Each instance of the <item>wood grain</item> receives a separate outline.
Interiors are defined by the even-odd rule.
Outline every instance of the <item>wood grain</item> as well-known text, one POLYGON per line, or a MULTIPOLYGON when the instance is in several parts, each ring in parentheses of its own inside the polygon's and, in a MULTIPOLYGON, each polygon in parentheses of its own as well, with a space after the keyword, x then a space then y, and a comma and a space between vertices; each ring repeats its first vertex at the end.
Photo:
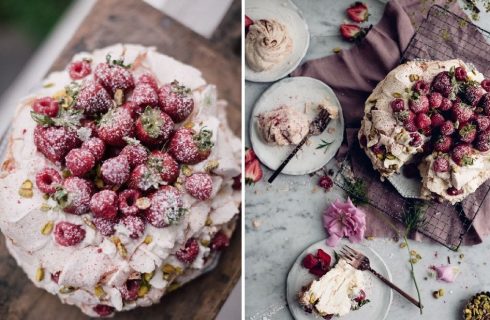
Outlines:
MULTIPOLYGON (((54 64, 50 71, 63 69, 74 54, 80 51, 88 51, 121 42, 138 44, 157 47, 160 52, 174 57, 201 70, 206 80, 217 85, 220 98, 225 99, 229 102, 228 117, 233 131, 239 135, 241 131, 241 75, 239 38, 240 30, 240 0, 235 0, 219 29, 209 41, 186 28, 174 20, 141 1, 125 0, 99 0, 54 64)), ((239 278, 241 273, 241 234, 239 225, 231 241, 230 246, 223 254, 216 269, 162 298, 163 303, 118 314, 115 319, 214 319, 239 278)), ((3 235, 0 239, 0 319, 13 320, 22 320, 65 319, 75 320, 88 318, 75 307, 62 304, 58 298, 33 285, 9 254, 5 246, 5 240, 3 235)))

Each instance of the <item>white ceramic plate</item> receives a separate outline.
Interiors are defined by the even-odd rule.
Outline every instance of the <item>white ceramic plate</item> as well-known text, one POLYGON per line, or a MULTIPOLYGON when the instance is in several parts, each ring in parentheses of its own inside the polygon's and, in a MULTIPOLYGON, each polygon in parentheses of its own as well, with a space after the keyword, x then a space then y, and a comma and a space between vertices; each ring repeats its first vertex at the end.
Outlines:
POLYGON ((268 70, 260 72, 252 71, 245 62, 245 79, 249 81, 260 82, 271 82, 283 78, 293 71, 298 66, 305 55, 309 46, 310 37, 307 24, 298 8, 290 0, 270 0, 266 1, 260 0, 248 0, 246 4, 245 14, 253 20, 264 19, 274 19, 283 24, 287 27, 290 36, 292 40, 293 48, 291 54, 280 64, 268 70))
POLYGON ((263 139, 258 129, 257 115, 261 113, 275 109, 283 105, 292 107, 301 112, 305 112, 311 122, 317 113, 317 105, 326 99, 339 108, 339 115, 338 119, 331 120, 326 130, 320 135, 311 137, 309 140, 283 170, 282 173, 293 175, 302 175, 317 171, 328 163, 334 156, 341 144, 343 139, 344 123, 341 106, 332 89, 322 82, 313 78, 303 77, 293 77, 284 79, 276 83, 263 93, 254 106, 250 123, 250 138, 254 151, 262 163, 274 171, 291 152, 296 146, 280 146, 267 144, 263 139), (325 149, 316 149, 323 141, 334 142, 325 149))
MULTIPOLYGON (((297 295, 300 291, 302 287, 308 284, 315 279, 315 276, 309 273, 301 264, 305 255, 309 253, 315 253, 320 248, 330 255, 334 259, 333 249, 327 246, 324 239, 306 248, 298 257, 294 263, 288 275, 287 282, 287 300, 289 308, 293 316, 297 320, 303 320, 322 319, 319 315, 314 312, 310 313, 305 312, 298 302, 297 295)), ((373 275, 367 271, 363 271, 368 284, 366 290, 366 297, 371 301, 358 310, 353 311, 342 317, 333 319, 352 320, 385 320, 392 302, 393 294, 392 290, 373 275)), ((346 244, 368 256, 372 268, 388 279, 392 281, 392 276, 384 261, 374 250, 360 244, 355 244, 342 240, 338 248, 340 249, 342 244, 346 244)))

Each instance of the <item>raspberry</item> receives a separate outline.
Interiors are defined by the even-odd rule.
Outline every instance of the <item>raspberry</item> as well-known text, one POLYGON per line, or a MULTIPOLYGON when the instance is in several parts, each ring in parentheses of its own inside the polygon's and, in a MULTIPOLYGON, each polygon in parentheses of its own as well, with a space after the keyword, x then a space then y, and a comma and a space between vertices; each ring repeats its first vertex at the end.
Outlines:
POLYGON ((118 204, 118 199, 117 195, 114 191, 110 190, 103 190, 94 194, 90 201, 90 208, 94 216, 95 217, 109 219, 113 219, 117 216, 118 204))
POLYGON ((464 166, 473 164, 473 160, 472 157, 473 151, 470 145, 464 144, 460 144, 453 149, 452 154, 452 158, 454 162, 460 166, 464 166))
POLYGON ((67 197, 66 202, 63 210, 68 213, 79 215, 83 214, 89 211, 90 205, 90 200, 93 188, 91 184, 86 180, 76 177, 69 177, 64 181, 63 186, 64 190, 67 192, 67 197))
POLYGON ((413 132, 411 133, 410 134, 411 139, 410 142, 409 141, 410 146, 417 147, 421 146, 423 142, 422 136, 418 133, 417 132, 413 132))
POLYGON ((101 63, 96 66, 94 73, 95 80, 105 87, 111 94, 115 93, 117 89, 121 89, 125 92, 134 87, 134 80, 131 73, 123 67, 116 65, 109 65, 106 63, 101 63))
POLYGON ((213 134, 212 131, 202 128, 199 133, 195 133, 192 129, 180 128, 175 132, 170 141, 168 152, 178 161, 185 164, 196 164, 208 158, 214 145, 214 144, 211 140, 213 134))
POLYGON ((119 155, 123 155, 127 156, 131 169, 146 162, 148 158, 148 153, 147 149, 143 146, 139 144, 131 144, 124 147, 119 155))
POLYGON ((212 178, 208 174, 204 173, 195 173, 185 179, 185 188, 188 193, 192 196, 202 201, 204 201, 210 198, 212 193, 212 178))
POLYGON ((145 213, 147 221, 152 225, 158 228, 162 228, 171 224, 177 223, 185 212, 186 211, 183 207, 183 202, 181 194, 175 187, 169 186, 162 186, 161 188, 150 196, 151 207, 145 213))
POLYGON ((57 187, 61 186, 62 182, 63 182, 61 177, 59 173, 55 169, 46 167, 40 171, 36 175, 36 184, 39 190, 44 193, 48 194, 52 194, 55 192, 57 187))
POLYGON ((142 112, 144 111, 145 107, 146 106, 141 106, 131 101, 126 101, 121 107, 121 108, 126 109, 129 113, 132 119, 137 119, 142 112))
POLYGON ((174 183, 177 179, 179 175, 179 165, 171 155, 167 153, 160 151, 156 150, 151 153, 147 164, 150 168, 154 168, 158 172, 160 173, 161 179, 169 184, 174 183))
POLYGON ((87 60, 82 60, 78 61, 75 61, 70 64, 68 68, 71 79, 75 80, 79 80, 85 77, 91 73, 91 66, 89 61, 87 60))
POLYGON ((134 133, 134 122, 130 115, 129 111, 123 108, 115 108, 109 110, 101 119, 97 131, 98 137, 103 140, 106 144, 114 146, 120 146, 125 145, 124 137, 132 137, 134 133))
POLYGON ((418 80, 420 81, 416 81, 414 85, 412 86, 412 90, 416 92, 421 95, 426 95, 428 94, 430 89, 430 86, 426 81, 422 80, 418 80))
POLYGON ((490 79, 483 79, 481 83, 481 87, 488 92, 490 92, 490 79))
POLYGON ((141 83, 136 85, 133 91, 129 100, 141 107, 148 107, 146 106, 158 107, 159 100, 158 95, 155 89, 154 90, 150 84, 141 83))
POLYGON ((99 304, 94 307, 93 308, 94 312, 95 312, 101 317, 107 317, 111 315, 114 311, 114 307, 106 305, 100 304, 99 304))
POLYGON ((475 147, 478 150, 482 152, 485 152, 490 150, 490 132, 482 132, 477 138, 476 140, 475 147))
POLYGON ((476 126, 472 124, 468 124, 460 128, 458 133, 461 141, 467 143, 471 143, 476 137, 476 126))
POLYGON ((412 121, 408 121, 404 124, 404 128, 409 132, 415 132, 417 131, 417 127, 413 119, 412 121))
POLYGON ((113 102, 110 95, 108 93, 101 85, 91 80, 88 80, 84 82, 82 87, 77 97, 75 108, 83 111, 87 115, 92 115, 101 114, 106 112, 113 106, 113 102))
POLYGON ((105 152, 105 146, 104 142, 100 139, 96 137, 93 137, 82 143, 82 144, 81 148, 90 152, 94 158, 96 162, 100 161, 103 157, 105 152))
POLYGON ((316 266, 319 262, 317 258, 312 254, 308 254, 303 258, 302 263, 303 267, 304 267, 307 269, 311 269, 316 266))
POLYGON ((448 172, 449 170, 449 162, 447 158, 442 156, 438 156, 440 157, 436 158, 433 164, 433 168, 435 172, 448 172))
POLYGON ((140 196, 140 192, 134 189, 126 189, 119 194, 118 199, 118 203, 119 209, 123 215, 136 215, 139 213, 139 209, 136 205, 136 201, 140 196))
POLYGON ((432 127, 430 126, 423 128, 420 129, 420 132, 424 134, 424 135, 428 137, 432 135, 432 127))
POLYGON ((57 223, 54 230, 54 236, 57 243, 62 246, 73 246, 81 242, 85 237, 86 231, 79 225, 74 224, 64 221, 57 223))
POLYGON ((449 73, 450 72, 444 71, 435 76, 432 82, 431 86, 432 90, 440 93, 445 97, 447 98, 452 92, 453 91, 451 77, 449 73))
POLYGON ((447 194, 453 196, 459 195, 463 193, 463 191, 464 190, 460 189, 459 190, 453 187, 451 187, 446 190, 446 192, 447 194))
POLYGON ((151 146, 155 146, 163 144, 170 136, 173 130, 174 124, 172 120, 167 114, 163 112, 158 109, 147 107, 145 110, 137 120, 136 123, 136 136, 145 144, 151 146))
POLYGON ((130 175, 129 179, 128 186, 133 189, 137 189, 142 191, 146 191, 152 188, 158 188, 162 181, 159 173, 154 170, 152 170, 145 164, 141 164, 134 168, 130 175))
POLYGON ((59 105, 57 101, 50 97, 45 97, 34 100, 32 107, 34 112, 52 117, 56 117, 58 114, 59 109, 59 105))
POLYGON ((474 85, 467 85, 464 90, 463 92, 463 96, 466 102, 473 107, 477 105, 485 93, 485 92, 480 86, 474 85))
POLYGON ((76 148, 71 150, 67 155, 65 159, 66 166, 74 176, 78 176, 79 177, 84 175, 90 171, 94 167, 95 163, 95 159, 91 152, 85 149, 80 148, 76 148))
POLYGON ((127 156, 123 155, 118 156, 104 161, 101 167, 101 175, 103 179, 106 184, 114 186, 118 186, 124 184, 128 180, 130 173, 130 169, 129 162, 127 156))
POLYGON ((453 105, 452 101, 447 98, 442 98, 441 105, 440 103, 439 109, 442 111, 448 111, 452 109, 453 105))
POLYGON ((395 99, 390 102, 390 105, 393 111, 394 112, 398 112, 404 110, 405 106, 404 100, 397 98, 399 99, 395 99))
POLYGON ((483 113, 488 116, 490 116, 490 93, 487 93, 483 95, 480 101, 480 107, 483 108, 483 113))
POLYGON ((109 236, 113 235, 115 232, 115 227, 116 223, 114 219, 108 219, 97 217, 92 220, 97 230, 103 235, 108 237, 109 236))
POLYGON ((190 89, 180 85, 177 80, 172 82, 172 83, 164 85, 160 89, 158 93, 160 101, 160 108, 167 114, 171 117, 174 122, 178 123, 183 121, 192 113, 194 106, 194 102, 191 91, 190 89))
POLYGON ((435 142, 434 146, 434 150, 441 152, 449 152, 451 149, 453 142, 452 138, 449 136, 442 136, 435 142))
POLYGON ((141 217, 133 215, 127 215, 129 216, 124 216, 121 220, 121 221, 126 227, 129 231, 130 233, 130 237, 134 239, 138 239, 140 237, 144 234, 145 227, 145 223, 141 217))
POLYGON ((199 245, 197 240, 193 238, 191 238, 186 241, 185 247, 176 252, 176 255, 177 259, 184 263, 189 264, 193 263, 196 258, 197 258, 199 251, 199 245))
POLYGON ((423 113, 418 113, 415 120, 415 123, 418 129, 422 129, 429 128, 431 125, 431 119, 427 114, 423 113))
POLYGON ((318 185, 325 190, 328 191, 332 188, 333 184, 333 183, 332 179, 327 175, 321 176, 318 182, 318 185))
POLYGON ((461 67, 456 67, 458 68, 455 68, 454 72, 456 80, 461 81, 466 81, 468 77, 465 68, 461 67))
POLYGON ((229 246, 229 239, 227 235, 222 231, 220 231, 216 233, 211 241, 210 247, 211 251, 220 251, 229 246))
POLYGON ((158 91, 158 85, 157 81, 153 75, 149 73, 144 73, 138 79, 137 78, 136 85, 141 84, 147 84, 151 86, 155 91, 158 91))
POLYGON ((431 124, 433 128, 436 128, 441 126, 445 121, 444 117, 440 114, 439 113, 434 113, 430 118, 431 120, 431 124))
POLYGON ((54 273, 51 273, 51 280, 56 283, 58 284, 61 271, 58 271, 54 273))
POLYGON ((409 99, 409 109, 415 113, 427 113, 429 110, 429 101, 427 97, 423 95, 416 98, 413 98, 409 99))
POLYGON ((451 121, 447 120, 440 126, 440 131, 442 135, 448 136, 453 134, 455 130, 454 125, 451 121))
POLYGON ((124 301, 133 301, 137 299, 138 297, 138 292, 141 286, 141 280, 139 279, 133 279, 131 280, 127 280, 127 281, 119 290, 124 301))
MULTIPOLYGON (((429 102, 429 106, 436 109, 440 107, 442 103, 443 99, 442 95, 438 92, 433 92, 428 96, 429 102)), ((449 101, 451 100, 446 99, 449 101)))
POLYGON ((457 121, 461 124, 468 122, 472 117, 473 116, 473 112, 471 108, 467 105, 459 101, 456 101, 453 106, 452 111, 452 120, 456 122, 457 121))
POLYGON ((72 130, 62 127, 43 127, 39 125, 34 129, 34 142, 39 152, 40 152, 51 161, 56 163, 61 161, 71 149, 78 147, 81 143, 76 133, 72 130))

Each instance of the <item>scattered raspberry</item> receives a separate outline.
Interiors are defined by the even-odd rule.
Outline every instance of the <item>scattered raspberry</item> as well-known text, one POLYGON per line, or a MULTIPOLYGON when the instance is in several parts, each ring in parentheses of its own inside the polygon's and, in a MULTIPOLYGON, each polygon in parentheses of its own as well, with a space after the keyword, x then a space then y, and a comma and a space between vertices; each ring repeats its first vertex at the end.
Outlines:
POLYGON ((145 228, 145 223, 141 217, 133 215, 127 215, 122 218, 121 221, 126 227, 129 231, 130 233, 130 237, 134 239, 137 239, 143 235, 145 228))
POLYGON ((461 81, 466 81, 468 77, 465 68, 461 67, 456 67, 458 68, 455 68, 454 72, 456 80, 461 81))
POLYGON ((155 89, 151 85, 142 83, 136 85, 131 95, 130 100, 137 105, 141 107, 148 107, 146 106, 158 107, 159 103, 159 98, 157 93, 155 89))
POLYGON ((197 240, 193 238, 191 238, 186 242, 185 247, 176 252, 176 257, 182 262, 189 264, 193 263, 195 259, 196 259, 199 252, 199 245, 197 240))
POLYGON ((409 145, 415 147, 419 147, 421 146, 423 142, 423 138, 422 137, 419 133, 415 132, 411 132, 413 133, 410 133, 411 141, 410 139, 409 145))
POLYGON ((121 155, 125 155, 128 159, 131 168, 133 168, 146 162, 148 158, 148 150, 143 146, 139 144, 129 144, 123 148, 120 154, 121 155))
POLYGON ((412 90, 416 92, 420 95, 426 95, 429 93, 430 87, 429 83, 423 80, 418 80, 420 81, 416 81, 412 88, 412 90))
POLYGON ((139 209, 136 205, 136 201, 140 196, 140 192, 134 189, 126 189, 119 194, 118 199, 118 203, 119 209, 123 215, 136 215, 139 213, 139 209))
POLYGON ((447 136, 452 135, 455 131, 454 125, 451 121, 447 120, 440 126, 440 130, 441 134, 447 136))
POLYGON ((460 144, 453 149, 452 154, 452 158, 454 162, 460 166, 472 165, 473 163, 473 158, 471 157, 473 153, 473 151, 470 145, 464 144, 460 144))
POLYGON ((66 167, 69 169, 72 175, 80 177, 84 175, 90 171, 94 167, 95 163, 95 159, 91 152, 85 149, 79 148, 75 148, 70 151, 65 158, 66 167))
POLYGON ((55 239, 57 243, 63 246, 73 246, 81 242, 85 237, 86 231, 79 225, 74 224, 64 221, 57 223, 55 227, 54 234, 55 239))
POLYGON ((113 102, 108 92, 99 84, 91 80, 86 80, 83 85, 77 97, 75 108, 82 110, 86 115, 90 115, 101 114, 106 112, 113 106, 113 102))
POLYGON ((162 145, 170 136, 173 130, 174 124, 172 120, 167 114, 163 112, 158 109, 147 107, 145 110, 137 120, 136 123, 136 136, 145 144, 149 146, 155 146, 162 145))
POLYGON ((471 108, 467 105, 459 101, 457 101, 453 104, 452 113, 452 119, 453 121, 457 121, 461 124, 468 122, 472 117, 473 116, 473 112, 471 108))
POLYGON ((56 283, 58 284, 61 271, 58 271, 54 273, 51 273, 51 280, 56 283))
POLYGON ((87 140, 88 141, 83 142, 81 148, 90 152, 94 158, 96 162, 100 161, 103 157, 105 152, 105 146, 104 142, 100 139, 96 137, 93 137, 87 140))
POLYGON ((75 80, 79 80, 85 77, 91 73, 91 66, 89 61, 87 60, 82 60, 78 61, 75 61, 70 64, 68 68, 71 79, 75 80))
POLYGON ((103 317, 107 317, 111 315, 114 311, 114 307, 106 305, 101 304, 97 304, 93 309, 99 316, 103 317))
POLYGON ((171 155, 158 150, 154 150, 148 159, 147 165, 155 170, 160 173, 161 179, 169 184, 174 183, 177 179, 179 175, 179 165, 171 155))
MULTIPOLYGON (((436 109, 440 107, 442 103, 443 99, 442 95, 438 92, 432 92, 428 97, 429 102, 429 106, 436 109)), ((451 101, 449 100, 447 99, 447 101, 451 101)))
POLYGON ((121 146, 125 144, 124 137, 132 137, 134 133, 134 122, 130 115, 129 111, 123 108, 113 108, 108 111, 101 119, 97 131, 98 137, 103 140, 106 144, 116 146, 121 146))
POLYGON ((445 118, 440 114, 438 113, 434 113, 430 118, 431 120, 431 124, 433 128, 435 128, 439 127, 445 122, 445 118))
POLYGON ((106 63, 101 63, 96 66, 94 73, 95 80, 101 84, 113 95, 117 89, 121 89, 124 92, 134 87, 134 80, 131 73, 123 67, 116 65, 109 65, 106 63))
POLYGON ((477 105, 485 93, 485 92, 480 86, 476 85, 467 85, 464 90, 463 92, 463 96, 466 102, 473 107, 477 105))
POLYGON ((164 85, 160 88, 158 95, 160 100, 160 106, 163 112, 164 112, 170 116, 174 122, 178 123, 183 121, 192 113, 194 106, 194 102, 190 88, 180 85, 178 81, 173 81, 172 83, 164 85))
POLYGON ((90 200, 93 188, 91 184, 86 180, 76 177, 69 177, 64 181, 63 186, 64 189, 67 193, 67 199, 63 210, 68 213, 79 215, 83 214, 89 211, 90 205, 90 200))
POLYGON ((448 111, 452 109, 453 105, 452 101, 447 98, 442 98, 441 104, 440 105, 439 110, 444 111, 448 111))
POLYGON ((138 297, 138 292, 141 286, 141 280, 139 279, 134 279, 130 280, 127 280, 127 281, 119 290, 124 301, 133 301, 137 299, 138 297))
POLYGON ((444 71, 435 76, 432 82, 431 86, 432 90, 441 93, 443 96, 447 98, 451 94, 453 90, 451 81, 451 77, 449 73, 450 72, 444 71))
POLYGON ((59 109, 59 105, 57 101, 50 97, 44 97, 34 100, 32 107, 33 111, 40 114, 46 115, 50 117, 56 117, 58 114, 59 109))
POLYGON ((205 173, 195 173, 185 179, 185 188, 188 193, 192 196, 200 200, 204 201, 210 198, 212 193, 212 188, 213 186, 211 177, 205 173))
POLYGON ((115 233, 115 229, 116 221, 112 219, 108 219, 97 217, 92 220, 97 230, 103 235, 107 237, 112 235, 115 233))
POLYGON ((55 169, 46 167, 40 171, 36 175, 36 184, 39 190, 44 193, 48 194, 52 194, 55 192, 57 187, 61 186, 62 182, 63 182, 61 177, 59 173, 55 169))
POLYGON ((313 254, 308 254, 303 258, 302 263, 303 267, 308 268, 306 269, 311 269, 317 265, 319 261, 318 260, 313 254))
POLYGON ((203 128, 199 133, 195 133, 192 129, 180 128, 175 132, 170 141, 168 152, 178 161, 185 164, 196 164, 208 158, 214 145, 214 144, 211 140, 213 132, 203 128))
POLYGON ((459 190, 453 187, 451 187, 446 190, 446 192, 447 194, 453 196, 459 195, 463 193, 463 191, 464 190, 460 189, 459 190))
POLYGON ((442 136, 435 142, 434 146, 434 150, 445 153, 450 151, 452 146, 453 142, 452 138, 449 136, 442 136))
POLYGON ((129 162, 127 156, 123 155, 118 156, 104 161, 101 167, 101 175, 105 183, 109 185, 118 186, 124 184, 128 180, 130 173, 130 167, 129 162))
POLYGON ((390 103, 391 109, 392 107, 393 112, 398 112, 404 110, 405 106, 404 100, 398 98, 393 100, 390 103))
POLYGON ((72 149, 78 147, 81 143, 77 135, 74 131, 64 127, 45 127, 38 125, 34 131, 34 142, 39 152, 40 152, 51 161, 56 163, 62 161, 68 152, 72 149))
POLYGON ((431 119, 427 114, 423 113, 418 113, 415 120, 415 123, 418 129, 422 129, 429 128, 431 125, 431 119))
POLYGON ((481 87, 488 92, 490 92, 490 79, 484 79, 481 83, 481 87))
POLYGON ((110 190, 103 190, 94 194, 90 201, 90 208, 94 216, 98 218, 113 219, 117 216, 118 204, 118 196, 114 191, 110 190))
POLYGON ((147 221, 154 226, 158 228, 162 228, 171 224, 178 222, 185 211, 181 194, 175 187, 169 186, 162 186, 161 188, 150 196, 151 207, 145 211, 147 221))
POLYGON ((476 126, 472 124, 467 124, 460 128, 458 132, 460 140, 463 142, 468 143, 472 143, 476 137, 476 126))
POLYGON ((222 231, 218 231, 214 236, 212 240, 211 241, 210 247, 211 251, 220 251, 229 246, 229 239, 227 235, 222 231))
POLYGON ((327 175, 321 176, 318 182, 318 185, 325 190, 328 191, 332 188, 333 184, 333 183, 332 179, 327 175))
POLYGON ((158 85, 157 81, 153 75, 149 73, 143 73, 137 80, 135 85, 144 84, 150 85, 155 91, 158 91, 158 85))
POLYGON ((420 113, 427 113, 429 110, 429 101, 427 97, 425 96, 420 96, 418 97, 409 99, 409 106, 410 110, 417 114, 420 113))
POLYGON ((436 158, 433 164, 433 168, 435 172, 448 172, 449 170, 449 162, 447 158, 443 156, 438 156, 440 157, 436 158))

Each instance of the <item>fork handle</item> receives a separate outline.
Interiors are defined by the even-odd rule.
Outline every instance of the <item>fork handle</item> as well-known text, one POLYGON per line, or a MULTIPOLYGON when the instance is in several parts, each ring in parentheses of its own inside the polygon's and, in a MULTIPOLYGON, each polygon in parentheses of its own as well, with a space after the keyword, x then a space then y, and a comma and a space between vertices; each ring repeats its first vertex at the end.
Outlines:
POLYGON ((396 291, 408 300, 413 304, 417 306, 420 309, 424 308, 423 307, 420 302, 415 299, 407 293, 398 287, 390 281, 380 274, 371 268, 367 269, 383 282, 396 291))
POLYGON ((274 172, 270 178, 268 180, 269 183, 272 183, 275 179, 282 171, 284 168, 302 147, 307 140, 311 135, 309 132, 300 142, 295 148, 289 155, 274 172))

